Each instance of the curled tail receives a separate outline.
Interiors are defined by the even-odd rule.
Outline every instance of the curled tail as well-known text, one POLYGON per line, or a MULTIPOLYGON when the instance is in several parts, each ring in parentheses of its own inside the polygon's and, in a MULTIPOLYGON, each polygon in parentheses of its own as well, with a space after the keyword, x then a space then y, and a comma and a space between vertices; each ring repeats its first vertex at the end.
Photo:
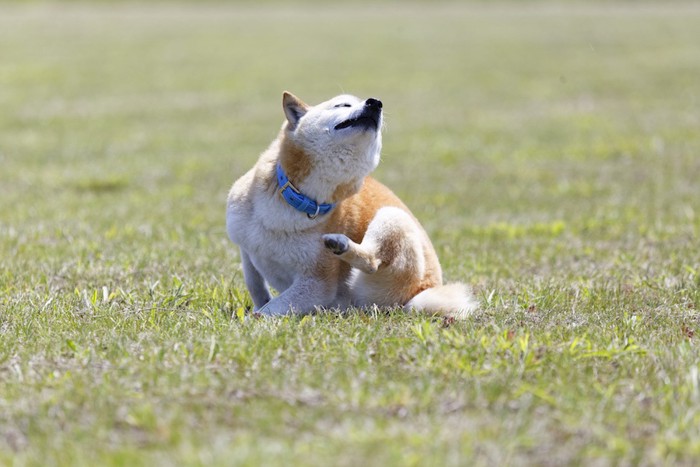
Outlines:
POLYGON ((433 314, 456 319, 465 319, 478 308, 478 303, 471 291, 465 284, 459 283, 451 283, 430 288, 421 292, 411 299, 403 308, 409 311, 412 309, 426 313, 433 314))

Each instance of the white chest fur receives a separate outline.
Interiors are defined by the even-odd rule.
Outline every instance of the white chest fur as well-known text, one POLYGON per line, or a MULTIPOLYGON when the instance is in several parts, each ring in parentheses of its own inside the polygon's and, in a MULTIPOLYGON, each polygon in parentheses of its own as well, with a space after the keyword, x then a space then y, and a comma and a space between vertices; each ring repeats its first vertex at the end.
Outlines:
POLYGON ((249 199, 232 197, 227 208, 227 231, 230 239, 239 246, 267 282, 280 292, 290 287, 296 278, 305 276, 313 270, 323 249, 320 232, 314 228, 314 222, 296 212, 290 212, 290 207, 278 202, 280 200, 257 198, 254 203, 249 199))

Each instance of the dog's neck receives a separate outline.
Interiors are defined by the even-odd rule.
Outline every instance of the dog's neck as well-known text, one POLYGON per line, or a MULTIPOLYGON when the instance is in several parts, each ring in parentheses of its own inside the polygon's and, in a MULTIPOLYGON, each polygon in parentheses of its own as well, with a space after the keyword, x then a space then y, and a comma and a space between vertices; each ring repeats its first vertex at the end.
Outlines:
POLYGON ((335 204, 351 196, 360 190, 364 177, 342 180, 348 174, 342 170, 325 170, 313 162, 313 158, 291 140, 283 131, 280 136, 278 153, 280 158, 275 163, 280 165, 287 177, 296 188, 296 189, 315 202, 323 204, 335 204))
POLYGON ((315 219, 316 217, 326 215, 335 207, 335 203, 321 203, 311 198, 300 191, 292 182, 285 173, 280 162, 276 163, 276 175, 278 192, 288 205, 300 212, 305 213, 309 219, 315 219))

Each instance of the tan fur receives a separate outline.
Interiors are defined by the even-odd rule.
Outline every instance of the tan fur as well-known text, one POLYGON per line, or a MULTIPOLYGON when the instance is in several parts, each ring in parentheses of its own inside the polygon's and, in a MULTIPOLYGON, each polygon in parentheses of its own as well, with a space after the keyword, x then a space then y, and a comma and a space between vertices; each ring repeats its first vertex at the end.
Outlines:
POLYGON ((359 191, 362 185, 363 181, 359 180, 360 181, 353 181, 346 183, 340 184, 333 193, 329 200, 329 201, 333 203, 337 203, 353 195, 359 191))
POLYGON ((290 180, 295 181, 292 183, 301 183, 308 177, 313 167, 313 162, 307 153, 293 143, 291 143, 283 131, 280 137, 281 142, 280 155, 281 164, 290 180))
POLYGON ((465 317, 477 307, 466 286, 460 284, 442 285, 442 272, 436 253, 424 229, 400 199, 389 189, 368 175, 378 162, 382 136, 378 130, 338 130, 338 123, 363 115, 371 100, 363 102, 351 96, 340 96, 312 108, 291 94, 284 93, 283 106, 287 119, 277 139, 261 156, 255 167, 235 183, 229 195, 227 222, 229 237, 240 246, 245 279, 257 310, 264 314, 277 315, 293 310, 305 312, 317 307, 375 306, 398 306, 459 318, 465 317), (279 162, 295 188, 321 203, 328 202, 337 204, 327 215, 310 218, 287 204, 278 192, 275 166, 279 162), (281 293, 273 299, 267 289, 269 283, 281 293), (324 244, 329 238, 335 243, 324 244))
MULTIPOLYGON (((398 208, 407 213, 411 218, 415 219, 403 202, 388 188, 368 175, 359 193, 346 199, 340 203, 323 229, 324 233, 344 233, 356 244, 361 243, 369 224, 380 208, 390 206, 398 208)), ((420 231, 423 235, 423 252, 425 261, 428 266, 422 276, 417 275, 415 270, 402 271, 391 284, 387 295, 395 298, 392 303, 405 303, 419 292, 442 283, 441 270, 437 256, 422 227, 420 231)), ((386 237, 375 255, 351 245, 351 251, 340 257, 359 269, 372 269, 369 265, 375 266, 375 272, 388 267, 401 249, 401 235, 397 233, 386 237), (364 262, 367 266, 361 267, 364 262)), ((347 275, 341 275, 338 280, 347 280, 347 275)))
POLYGON ((323 233, 340 232, 344 233, 355 242, 359 242, 364 235, 370 222, 381 207, 390 206, 397 207, 409 212, 407 208, 391 190, 370 176, 366 176, 358 193, 343 200, 331 214, 323 233))

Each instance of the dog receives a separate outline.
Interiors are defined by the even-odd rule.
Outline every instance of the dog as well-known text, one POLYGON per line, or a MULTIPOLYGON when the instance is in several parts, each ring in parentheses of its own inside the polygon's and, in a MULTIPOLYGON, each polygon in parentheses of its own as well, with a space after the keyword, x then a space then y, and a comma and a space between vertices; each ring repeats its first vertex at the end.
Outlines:
POLYGON ((289 92, 284 92, 282 105, 286 119, 277 137, 261 155, 254 167, 234 183, 228 195, 226 220, 229 239, 239 246, 244 279, 254 305, 254 312, 267 316, 278 316, 293 313, 305 314, 318 309, 346 309, 350 307, 397 307, 455 319, 464 319, 477 309, 477 302, 466 285, 459 283, 443 285, 440 262, 426 232, 404 203, 389 189, 369 175, 379 164, 382 143, 383 103, 374 97, 363 100, 350 95, 341 95, 311 107, 289 92), (280 293, 273 298, 268 286, 280 293))

